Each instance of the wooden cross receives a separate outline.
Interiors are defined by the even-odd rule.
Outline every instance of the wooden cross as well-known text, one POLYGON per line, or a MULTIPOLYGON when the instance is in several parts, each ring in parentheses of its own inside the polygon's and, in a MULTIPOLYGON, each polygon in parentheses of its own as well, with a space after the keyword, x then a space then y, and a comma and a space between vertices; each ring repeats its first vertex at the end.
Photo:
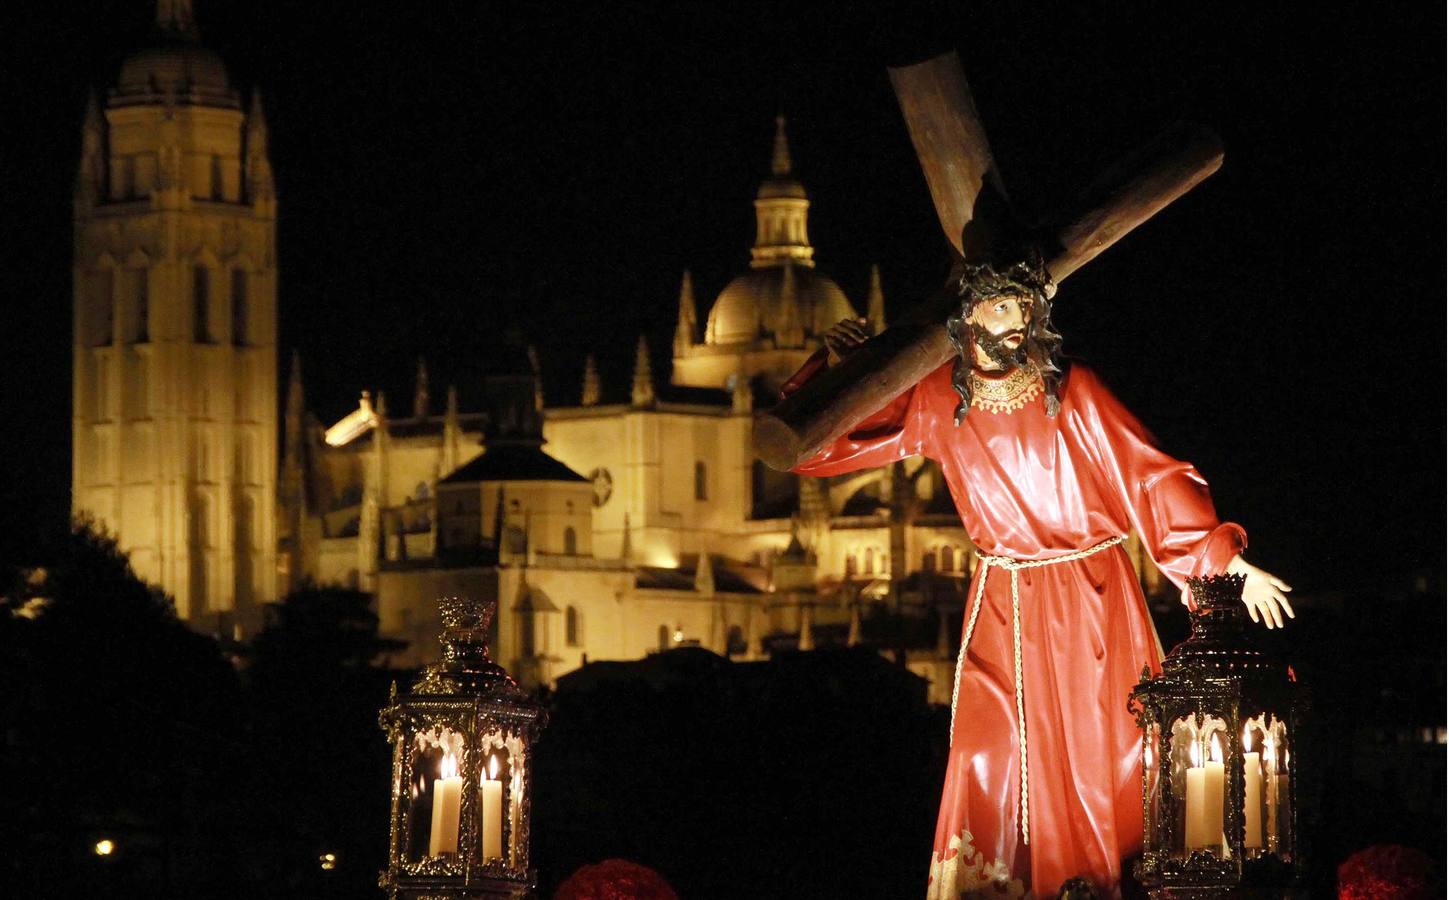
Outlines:
POLYGON ((785 471, 801 463, 953 357, 944 322, 959 306, 956 285, 961 259, 983 259, 995 240, 1008 233, 1024 234, 1041 248, 1050 275, 1058 283, 1216 170, 1223 159, 1218 136, 1201 126, 1177 125, 1106 172, 1071 203, 1037 227, 1026 230, 1015 220, 956 54, 950 52, 918 64, 888 70, 943 229, 955 251, 957 265, 940 292, 755 420, 753 449, 770 467, 785 471))

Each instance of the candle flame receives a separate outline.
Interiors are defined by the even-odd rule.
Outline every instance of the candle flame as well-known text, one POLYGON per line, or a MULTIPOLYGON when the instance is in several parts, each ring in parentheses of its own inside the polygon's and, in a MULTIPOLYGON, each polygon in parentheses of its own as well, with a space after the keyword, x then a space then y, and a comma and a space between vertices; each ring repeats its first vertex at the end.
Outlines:
POLYGON ((1263 760, 1270 772, 1276 772, 1276 748, 1275 743, 1271 737, 1265 737, 1264 741, 1263 756, 1263 760))
POLYGON ((1251 727, 1245 726, 1243 734, 1244 744, 1244 753, 1252 752, 1252 738, 1251 727))
POLYGON ((1201 766, 1201 756, 1199 749, 1198 743, 1195 739, 1190 745, 1190 764, 1192 768, 1197 768, 1201 766))
POLYGON ((1216 731, 1212 736, 1211 741, 1211 749, 1210 758, 1212 762, 1222 762, 1222 751, 1216 731))
POLYGON ((456 777, 458 772, 457 761, 452 753, 446 753, 440 764, 440 778, 447 778, 456 777))
POLYGON ((495 755, 490 757, 488 779, 493 780, 497 779, 499 766, 498 757, 495 755))

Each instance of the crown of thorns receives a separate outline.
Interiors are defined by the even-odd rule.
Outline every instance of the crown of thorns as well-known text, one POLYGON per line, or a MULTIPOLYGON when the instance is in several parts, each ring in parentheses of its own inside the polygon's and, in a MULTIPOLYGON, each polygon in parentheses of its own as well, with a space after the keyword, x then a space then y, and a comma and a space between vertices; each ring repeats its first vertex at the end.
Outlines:
POLYGON ((1025 295, 1037 300, 1048 300, 1055 292, 1055 286, 1046 268, 1040 251, 1031 245, 1010 253, 998 254, 995 259, 979 263, 966 263, 959 281, 958 294, 964 305, 973 306, 979 302, 996 297, 1025 295))

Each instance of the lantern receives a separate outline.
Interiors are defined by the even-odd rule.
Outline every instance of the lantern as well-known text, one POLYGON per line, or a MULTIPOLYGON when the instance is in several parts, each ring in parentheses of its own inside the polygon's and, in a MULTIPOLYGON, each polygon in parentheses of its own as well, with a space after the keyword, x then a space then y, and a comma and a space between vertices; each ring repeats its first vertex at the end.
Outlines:
POLYGON ((532 745, 544 723, 544 712, 489 655, 486 642, 497 602, 445 597, 439 601, 444 628, 440 661, 425 668, 421 678, 408 693, 399 695, 394 683, 390 705, 380 713, 380 723, 393 747, 391 826, 388 866, 378 882, 392 900, 447 898, 474 900, 527 897, 537 880, 529 865, 529 811, 531 796, 532 745))
POLYGON ((1144 668, 1143 679, 1133 690, 1129 705, 1143 731, 1143 787, 1144 851, 1134 873, 1153 898, 1281 894, 1301 881, 1305 864, 1297 826, 1299 757, 1297 744, 1308 699, 1287 665, 1254 647, 1242 598, 1243 576, 1223 575, 1187 581, 1195 602, 1189 638, 1169 653, 1157 678, 1144 668))

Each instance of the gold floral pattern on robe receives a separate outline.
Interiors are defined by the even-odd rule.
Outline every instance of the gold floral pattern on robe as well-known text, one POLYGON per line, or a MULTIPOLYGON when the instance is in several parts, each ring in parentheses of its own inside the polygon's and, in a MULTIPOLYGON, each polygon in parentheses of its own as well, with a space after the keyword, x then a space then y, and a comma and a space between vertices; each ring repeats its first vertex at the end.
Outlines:
POLYGON ((927 900, 1032 900, 1021 878, 1012 878, 1008 866, 1000 858, 987 862, 982 853, 973 847, 973 837, 969 831, 963 830, 960 835, 953 836, 945 855, 938 851, 933 853, 928 884, 927 900))

